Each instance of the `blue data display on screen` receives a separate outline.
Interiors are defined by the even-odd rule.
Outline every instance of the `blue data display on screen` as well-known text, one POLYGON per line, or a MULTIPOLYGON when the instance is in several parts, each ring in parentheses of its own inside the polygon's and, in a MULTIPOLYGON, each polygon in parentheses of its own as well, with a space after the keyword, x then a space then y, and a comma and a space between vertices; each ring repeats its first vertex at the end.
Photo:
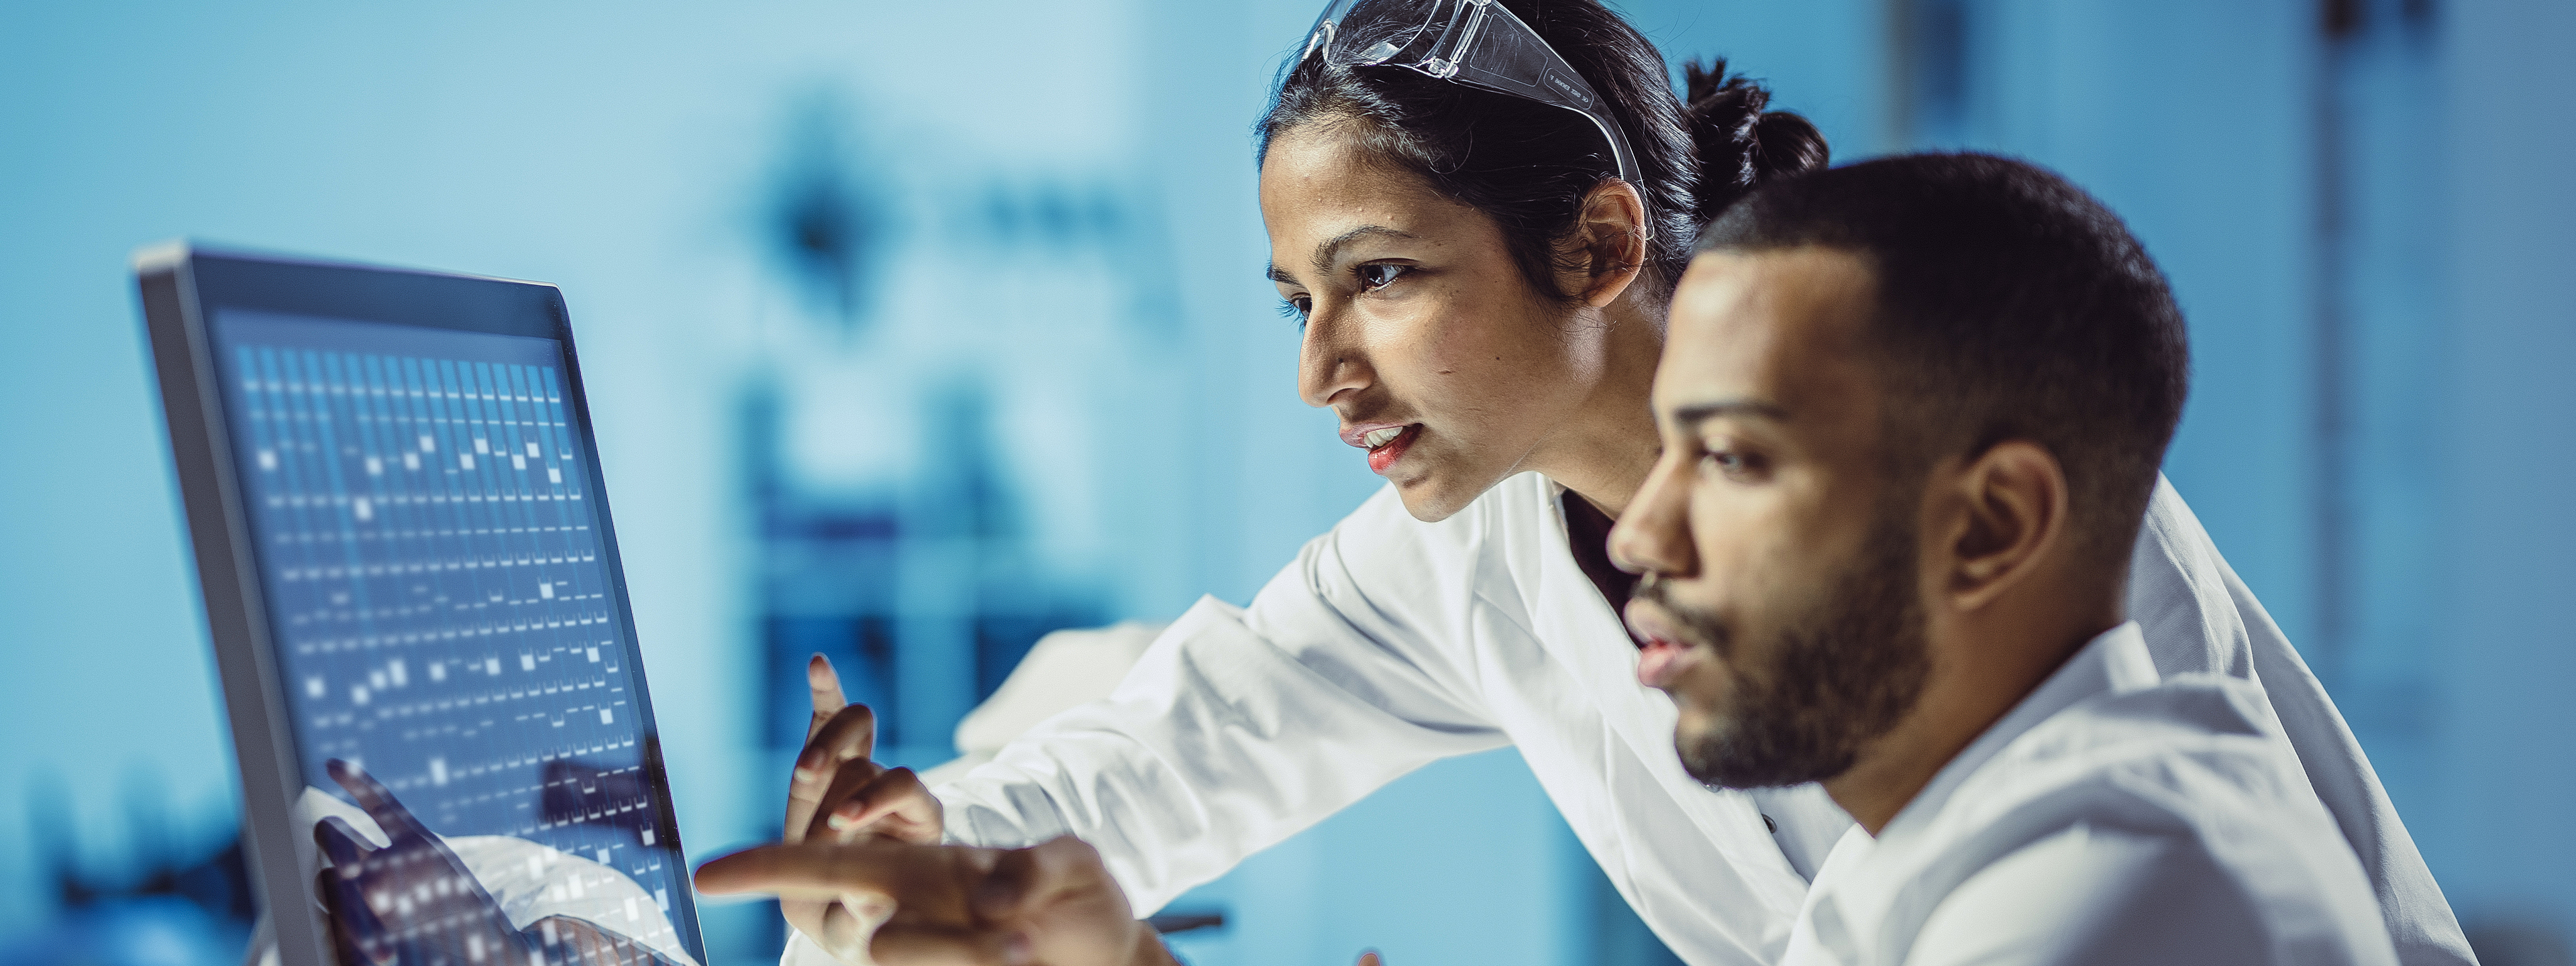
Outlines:
POLYGON ((307 787, 347 801, 324 765, 333 758, 357 764, 458 852, 505 906, 508 892, 677 954, 672 900, 687 887, 667 816, 646 775, 654 738, 643 726, 630 641, 600 533, 597 491, 567 399, 560 344, 550 340, 226 310, 214 326, 244 502, 251 511, 275 648, 307 787))

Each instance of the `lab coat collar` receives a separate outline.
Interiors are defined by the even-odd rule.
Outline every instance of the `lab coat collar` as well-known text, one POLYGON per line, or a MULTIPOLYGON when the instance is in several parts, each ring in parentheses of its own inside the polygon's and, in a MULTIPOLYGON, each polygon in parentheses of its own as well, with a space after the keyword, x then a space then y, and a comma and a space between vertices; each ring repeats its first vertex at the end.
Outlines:
POLYGON ((1651 762, 1671 761, 1673 775, 1681 774, 1677 753, 1673 749, 1673 729, 1679 713, 1666 694, 1639 683, 1636 676, 1637 650, 1619 613, 1613 611, 1575 561, 1560 501, 1568 488, 1541 475, 1550 525, 1542 529, 1529 583, 1535 590, 1528 606, 1540 638, 1555 659, 1596 696, 1612 728, 1638 752, 1641 759, 1651 762))
POLYGON ((2096 696, 2153 687, 2160 681, 2138 625, 2128 621, 2092 639, 2055 672, 1960 752, 1873 838, 1856 825, 1838 843, 1815 880, 1794 935, 1788 962, 1880 963, 1872 953, 1893 904, 1919 883, 1922 862, 1938 855, 1933 832, 1952 796, 2006 747, 2061 712, 2096 696))
POLYGON ((2015 739, 2067 708, 2102 693, 2124 693, 2153 687, 2161 682, 2138 624, 2130 620, 2092 639, 2046 680, 1960 752, 1882 829, 1878 839, 1884 842, 1917 834, 1941 812, 1956 789, 2015 739))

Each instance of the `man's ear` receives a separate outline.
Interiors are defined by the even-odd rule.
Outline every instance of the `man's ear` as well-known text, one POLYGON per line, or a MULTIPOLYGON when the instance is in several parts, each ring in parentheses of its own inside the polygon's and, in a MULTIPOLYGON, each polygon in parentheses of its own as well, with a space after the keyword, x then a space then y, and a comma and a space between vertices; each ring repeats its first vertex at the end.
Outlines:
POLYGON ((1943 591, 1957 611, 1976 611, 2029 577, 2068 536, 2069 490, 2061 465, 2046 448, 2027 440, 2010 440, 1997 444, 1958 468, 1947 483, 1955 515, 1941 531, 1950 542, 1951 567, 1943 591))
POLYGON ((1559 290, 1574 293, 1586 306, 1597 308, 1611 304, 1637 279, 1647 259, 1647 236, 1643 202, 1635 187, 1614 179, 1605 181, 1587 194, 1572 234, 1557 245, 1559 290))

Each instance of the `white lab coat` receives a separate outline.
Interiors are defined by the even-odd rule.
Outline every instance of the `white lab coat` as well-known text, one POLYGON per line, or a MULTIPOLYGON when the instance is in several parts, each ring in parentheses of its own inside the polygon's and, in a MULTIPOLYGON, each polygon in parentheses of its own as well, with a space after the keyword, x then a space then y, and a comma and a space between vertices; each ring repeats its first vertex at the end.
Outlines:
POLYGON ((2333 818, 2309 788, 2258 684, 2213 673, 2159 677, 2137 624, 2127 623, 2099 636, 1951 760, 1873 839, 1856 827, 1846 834, 1815 879, 1785 960, 1787 966, 2011 966, 2156 964, 2393 966, 2397 961, 2372 886, 2333 818))
MULTIPOLYGON (((1097 847, 1141 916, 1417 767, 1438 759, 1514 744, 1612 884, 1675 953, 1690 964, 1771 964, 1783 954, 1809 879, 1850 822, 1814 785, 1762 794, 1708 790, 1685 775, 1673 749, 1674 705, 1635 680, 1636 653, 1617 616, 1571 557, 1554 483, 1531 472, 1505 480, 1447 521, 1419 523, 1388 488, 1312 543, 1244 609, 1204 598, 1163 633, 1109 699, 1052 717, 960 780, 938 787, 952 841, 1012 847, 1073 833, 1097 847)), ((2306 769, 2372 878, 2408 966, 2473 962, 2455 921, 2338 713, 2169 485, 2159 484, 2135 555, 2129 604, 2161 672, 2213 671, 2272 685, 2271 700, 2306 769)), ((829 959, 798 936, 788 947, 789 966, 820 966, 829 959)))

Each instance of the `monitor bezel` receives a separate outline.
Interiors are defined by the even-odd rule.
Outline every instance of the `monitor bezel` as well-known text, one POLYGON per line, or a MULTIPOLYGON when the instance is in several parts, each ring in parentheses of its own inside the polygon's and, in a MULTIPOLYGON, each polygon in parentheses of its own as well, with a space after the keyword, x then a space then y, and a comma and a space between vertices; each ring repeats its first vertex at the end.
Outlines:
MULTIPOLYGON (((243 788, 243 845, 283 966, 334 966, 333 946, 301 868, 312 843, 298 840, 292 808, 306 785, 277 657, 258 546, 245 502, 210 321, 222 310, 243 309, 336 320, 551 339, 561 346, 565 398, 588 476, 600 545, 633 684, 640 734, 656 738, 658 731, 568 311, 559 288, 546 283, 253 254, 176 242, 140 249, 133 258, 149 352, 152 357, 243 788)), ((671 853, 685 857, 658 739, 641 743, 645 773, 671 853)), ((705 945, 685 876, 670 911, 675 926, 703 960, 705 945)))

